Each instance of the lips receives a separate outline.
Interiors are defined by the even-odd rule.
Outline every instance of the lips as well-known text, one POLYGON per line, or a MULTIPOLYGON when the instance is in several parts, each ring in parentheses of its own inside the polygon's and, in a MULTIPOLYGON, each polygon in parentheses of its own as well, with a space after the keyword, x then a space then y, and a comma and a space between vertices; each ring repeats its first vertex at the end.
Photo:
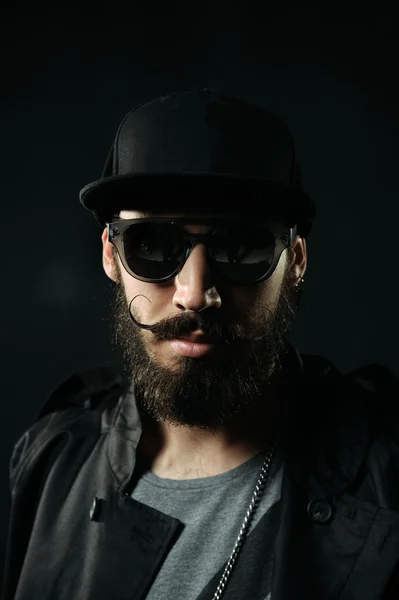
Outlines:
POLYGON ((193 358, 200 358, 215 352, 216 348, 220 347, 221 338, 214 337, 203 334, 189 334, 170 340, 169 343, 174 352, 182 356, 193 358))
POLYGON ((184 335, 180 336, 176 339, 194 343, 203 344, 212 344, 219 343, 222 341, 220 337, 212 336, 207 335, 202 333, 194 334, 196 333, 190 333, 192 334, 184 335))

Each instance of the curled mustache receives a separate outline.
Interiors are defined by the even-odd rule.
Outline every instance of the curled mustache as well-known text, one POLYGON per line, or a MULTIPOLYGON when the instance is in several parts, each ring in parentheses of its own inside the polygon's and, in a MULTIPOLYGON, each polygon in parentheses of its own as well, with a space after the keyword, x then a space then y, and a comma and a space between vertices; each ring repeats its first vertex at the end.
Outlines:
POLYGON ((151 331, 158 341, 164 341, 178 338, 200 329, 206 335, 216 337, 228 344, 235 340, 248 341, 253 341, 263 338, 267 333, 257 336, 248 336, 242 325, 233 322, 223 323, 217 309, 211 307, 198 312, 184 313, 172 317, 166 318, 154 324, 148 324, 140 323, 134 316, 132 312, 132 303, 139 296, 135 296, 129 303, 129 315, 132 322, 139 328, 151 331))

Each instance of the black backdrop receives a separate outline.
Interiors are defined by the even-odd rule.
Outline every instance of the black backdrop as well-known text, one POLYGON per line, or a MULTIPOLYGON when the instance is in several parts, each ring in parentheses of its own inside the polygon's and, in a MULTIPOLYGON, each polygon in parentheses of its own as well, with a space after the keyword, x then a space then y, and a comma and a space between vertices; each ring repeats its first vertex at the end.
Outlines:
POLYGON ((107 315, 108 284, 101 265, 100 228, 78 202, 78 191, 84 184, 98 177, 119 121, 135 104, 182 88, 212 86, 261 104, 279 113, 291 127, 299 153, 306 187, 319 204, 319 214, 308 242, 309 261, 302 309, 292 336, 302 351, 323 354, 344 371, 369 362, 380 362, 399 374, 396 346, 399 330, 397 314, 397 265, 399 89, 397 83, 399 49, 396 17, 380 5, 331 7, 293 8, 281 2, 272 9, 265 3, 237 8, 221 3, 188 3, 160 8, 150 3, 142 6, 133 2, 128 5, 110 5, 99 14, 58 7, 32 16, 7 12, 1 21, 2 154, 1 195, 2 305, 2 401, 0 546, 4 549, 9 514, 8 463, 13 442, 30 423, 48 393, 73 371, 118 360, 110 345, 107 315))

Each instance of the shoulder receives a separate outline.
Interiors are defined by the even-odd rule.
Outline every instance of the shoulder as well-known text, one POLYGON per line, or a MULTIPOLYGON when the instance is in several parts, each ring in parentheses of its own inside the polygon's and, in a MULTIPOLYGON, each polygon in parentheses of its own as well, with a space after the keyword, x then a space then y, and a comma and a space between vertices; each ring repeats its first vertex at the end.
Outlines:
POLYGON ((315 354, 300 354, 302 365, 302 374, 306 383, 313 383, 331 386, 342 386, 359 390, 359 392, 370 398, 383 397, 390 399, 396 398, 399 403, 399 378, 392 370, 380 363, 367 363, 346 372, 339 369, 331 360, 324 356, 315 354))
POLYGON ((315 388, 314 401, 319 403, 324 401, 329 402, 328 411, 331 416, 353 413, 353 417, 359 419, 364 418, 368 420, 375 431, 386 433, 399 447, 399 378, 391 369, 380 363, 366 363, 346 372, 341 371, 333 362, 324 356, 309 354, 301 354, 303 380, 306 386, 315 388), (323 399, 320 395, 322 389, 323 399))
MULTIPOLYGON (((113 413, 117 408, 119 399, 129 384, 122 372, 110 367, 100 367, 96 369, 86 370, 72 374, 63 381, 52 391, 40 408, 33 422, 14 444, 11 455, 10 464, 10 478, 12 484, 20 471, 25 468, 28 462, 32 462, 45 448, 50 446, 59 437, 66 433, 71 434, 83 428, 86 436, 92 435, 94 440, 100 432, 104 412, 113 413)), ((112 420, 111 416, 108 421, 112 420)))
POLYGON ((93 410, 100 404, 112 393, 122 389, 127 385, 127 381, 123 373, 115 368, 109 367, 100 367, 98 368, 85 370, 71 375, 57 386, 44 402, 39 411, 36 420, 38 420, 51 413, 63 411, 73 408, 79 407, 85 410, 93 410))

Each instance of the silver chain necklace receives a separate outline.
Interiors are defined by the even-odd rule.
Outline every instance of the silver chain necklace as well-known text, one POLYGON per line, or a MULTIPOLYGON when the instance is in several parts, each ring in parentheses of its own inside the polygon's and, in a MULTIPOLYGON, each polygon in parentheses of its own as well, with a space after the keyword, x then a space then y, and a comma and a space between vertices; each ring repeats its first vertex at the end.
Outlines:
POLYGON ((256 507, 263 492, 267 477, 269 473, 271 463, 275 449, 274 445, 272 445, 262 465, 250 503, 247 510, 232 551, 213 597, 213 600, 220 600, 225 589, 228 581, 231 574, 244 540, 247 534, 250 523, 254 515, 256 507))

